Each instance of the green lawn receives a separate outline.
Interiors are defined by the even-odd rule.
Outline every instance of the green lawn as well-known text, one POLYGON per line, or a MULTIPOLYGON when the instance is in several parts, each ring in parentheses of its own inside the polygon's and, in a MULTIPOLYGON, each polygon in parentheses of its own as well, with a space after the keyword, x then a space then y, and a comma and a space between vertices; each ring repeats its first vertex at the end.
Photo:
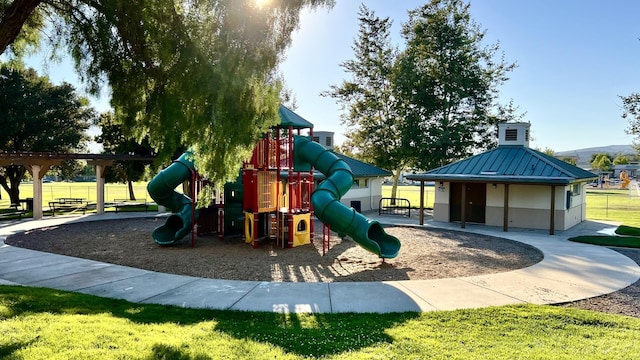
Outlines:
MULTIPOLYGON (((95 204, 97 200, 96 182, 52 182, 43 184, 43 208, 48 208, 48 203, 57 198, 69 197, 78 198, 83 198, 91 204, 95 204)), ((129 196, 127 184, 105 184, 105 203, 113 202, 117 199, 128 199, 129 196)), ((137 200, 151 202, 152 200, 147 193, 146 186, 146 182, 139 182, 134 184, 134 193, 137 200)), ((31 183, 24 183, 20 185, 20 199, 33 198, 33 187, 31 183)), ((8 194, 2 189, 0 189, 2 197, 0 200, 0 213, 7 209, 11 203, 8 194)), ((149 206, 148 211, 157 211, 157 206, 149 206)), ((32 213, 27 213, 22 217, 31 217, 32 213)), ((106 211, 115 211, 115 208, 107 208, 106 211)), ((120 209, 123 211, 137 210, 132 208, 130 209, 120 209)))
MULTIPOLYGON (((69 197, 73 197, 84 198, 90 202, 97 202, 96 182, 52 182, 43 184, 43 205, 47 205, 48 202, 56 198, 69 197)), ((127 185, 120 183, 109 183, 105 185, 105 201, 109 202, 115 199, 123 199, 129 197, 127 185)), ((143 200, 145 199, 151 200, 148 195, 146 189, 146 182, 138 182, 134 184, 134 193, 137 199, 143 200)), ((24 183, 20 185, 20 198, 33 198, 33 187, 31 183, 24 183)), ((9 198, 4 189, 0 189, 2 196, 2 200, 0 200, 0 204, 9 203, 9 198)))
POLYGON ((515 358, 526 359, 599 359, 628 358, 640 353, 640 319, 558 307, 529 305, 427 313, 375 314, 288 314, 200 310, 167 306, 134 304, 124 301, 38 288, 0 286, 0 358, 7 359, 296 359, 312 358, 335 359, 468 359, 472 358, 495 359, 515 358))
MULTIPOLYGON (((415 208, 419 208, 420 204, 420 186, 398 186, 397 191, 396 198, 404 198, 410 201, 411 207, 415 208)), ((424 199, 424 206, 427 208, 432 208, 435 200, 434 190, 435 191, 433 186, 425 186, 424 199)), ((382 197, 391 197, 392 186, 382 185, 382 197)))
POLYGON ((587 213, 587 219, 602 220, 617 221, 629 226, 640 227, 640 197, 633 197, 629 196, 629 190, 591 190, 586 193, 587 213))

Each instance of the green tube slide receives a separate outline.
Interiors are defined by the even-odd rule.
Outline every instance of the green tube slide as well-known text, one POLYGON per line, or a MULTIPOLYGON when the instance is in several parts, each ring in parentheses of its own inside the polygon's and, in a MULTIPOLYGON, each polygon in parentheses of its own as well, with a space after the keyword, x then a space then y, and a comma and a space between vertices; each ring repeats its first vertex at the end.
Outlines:
MULTIPOLYGON (((193 154, 189 151, 187 151, 169 166, 156 175, 147 185, 147 190, 151 198, 158 204, 171 209, 172 213, 167 219, 164 225, 157 228, 152 232, 152 236, 156 243, 160 245, 169 245, 181 239, 191 231, 192 219, 193 211, 192 206, 193 200, 185 195, 176 191, 175 188, 184 181, 191 178, 194 165, 192 160, 193 154)), ((196 211, 195 217, 196 219, 198 214, 196 211)))
POLYGON ((303 136, 294 136, 294 163, 297 170, 304 171, 312 166, 327 177, 315 190, 310 197, 316 216, 335 231, 348 235, 361 246, 367 250, 376 254, 382 258, 395 258, 398 254, 401 244, 397 238, 386 233, 379 222, 367 218, 350 207, 345 206, 339 200, 351 187, 353 183, 353 175, 349 166, 331 151, 303 136))

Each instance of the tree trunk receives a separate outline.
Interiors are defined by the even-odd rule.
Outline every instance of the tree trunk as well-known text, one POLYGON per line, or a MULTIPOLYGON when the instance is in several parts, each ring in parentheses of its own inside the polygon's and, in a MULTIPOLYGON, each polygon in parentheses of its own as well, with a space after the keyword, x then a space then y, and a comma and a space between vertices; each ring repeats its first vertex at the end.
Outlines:
POLYGON ((7 9, 0 23, 0 54, 4 53, 9 45, 13 43, 20 32, 26 21, 36 8, 43 0, 14 0, 12 4, 7 9))
POLYGON ((135 193, 134 195, 133 182, 129 180, 127 182, 128 185, 129 197, 130 200, 136 200, 135 193))
POLYGON ((401 175, 403 168, 401 167, 397 169, 396 169, 394 173, 393 174, 393 182, 392 186, 391 195, 392 200, 391 201, 391 205, 395 205, 395 200, 397 196, 397 190, 399 179, 401 175))
POLYGON ((0 186, 8 193, 10 200, 11 204, 18 204, 20 198, 19 187, 20 183, 26 172, 26 168, 22 166, 18 165, 11 165, 5 167, 5 176, 0 177, 0 186))

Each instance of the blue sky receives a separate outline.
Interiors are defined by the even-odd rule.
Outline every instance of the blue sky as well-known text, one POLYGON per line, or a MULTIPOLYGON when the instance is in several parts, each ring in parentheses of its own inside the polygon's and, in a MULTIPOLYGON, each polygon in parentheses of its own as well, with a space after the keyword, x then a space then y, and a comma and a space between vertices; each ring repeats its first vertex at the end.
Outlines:
MULTIPOLYGON (((621 117, 621 102, 618 96, 640 90, 640 22, 636 19, 640 11, 640 1, 632 0, 595 1, 591 0, 532 0, 526 1, 504 0, 471 0, 471 15, 487 33, 487 41, 491 43, 499 42, 507 61, 518 63, 518 68, 511 73, 511 79, 501 87, 501 100, 505 103, 512 99, 522 112, 526 112, 524 120, 532 123, 533 147, 561 151, 598 146, 631 144, 632 137, 624 132, 629 123, 621 117)), ((360 3, 364 3, 381 17, 390 17, 394 22, 392 33, 395 44, 402 47, 403 41, 400 35, 401 24, 407 20, 407 11, 418 7, 427 1, 403 0, 338 0, 332 10, 320 9, 303 13, 298 31, 294 34, 293 43, 281 68, 288 86, 294 92, 298 107, 296 112, 315 124, 315 130, 335 131, 337 144, 343 140, 344 127, 340 123, 340 109, 333 98, 320 97, 320 92, 328 90, 331 84, 340 84, 348 75, 338 66, 341 62, 353 58, 352 45, 358 30, 357 14, 360 3)), ((68 63, 48 65, 48 74, 54 82, 66 81, 78 85, 78 77, 71 71, 68 63)), ((108 109, 108 95, 93 101, 98 110, 108 109)), ((40 58, 36 57, 28 63, 37 69, 44 70, 40 58)))
MULTIPOLYGON (((534 139, 531 146, 559 151, 615 144, 630 144, 632 137, 624 133, 629 123, 621 117, 621 102, 617 95, 627 95, 640 89, 640 25, 637 16, 640 12, 640 2, 632 0, 595 1, 589 0, 535 0, 525 1, 503 0, 471 0, 471 15, 487 32, 487 42, 498 42, 507 60, 519 64, 511 74, 511 79, 501 87, 501 99, 506 103, 511 99, 526 114, 523 120, 531 122, 534 139)), ((336 131, 336 142, 341 142, 344 129, 339 122, 340 109, 332 98, 323 98, 319 94, 333 84, 339 84, 348 76, 338 65, 343 61, 353 58, 352 45, 358 30, 357 13, 360 1, 338 0, 333 10, 319 10, 304 13, 285 62, 281 66, 287 84, 296 95, 299 114, 315 124, 315 130, 336 131)), ((366 0, 362 1, 380 17, 390 17, 394 22, 392 34, 397 45, 402 47, 403 41, 400 35, 401 24, 408 19, 407 11, 418 7, 426 1, 366 0)))

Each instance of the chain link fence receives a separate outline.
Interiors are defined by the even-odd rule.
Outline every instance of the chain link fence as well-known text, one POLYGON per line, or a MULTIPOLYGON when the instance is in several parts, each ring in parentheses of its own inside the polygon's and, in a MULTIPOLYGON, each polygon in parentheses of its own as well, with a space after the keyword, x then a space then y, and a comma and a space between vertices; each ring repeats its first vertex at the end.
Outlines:
POLYGON ((629 224, 633 223, 640 224, 640 196, 629 196, 634 194, 629 193, 629 191, 614 192, 604 191, 599 191, 595 192, 586 192, 587 216, 588 219, 597 219, 624 222, 629 224))

